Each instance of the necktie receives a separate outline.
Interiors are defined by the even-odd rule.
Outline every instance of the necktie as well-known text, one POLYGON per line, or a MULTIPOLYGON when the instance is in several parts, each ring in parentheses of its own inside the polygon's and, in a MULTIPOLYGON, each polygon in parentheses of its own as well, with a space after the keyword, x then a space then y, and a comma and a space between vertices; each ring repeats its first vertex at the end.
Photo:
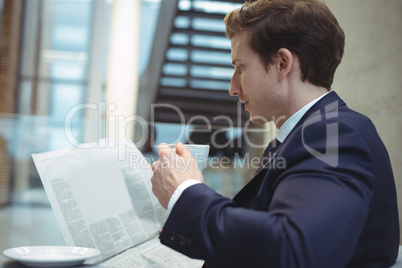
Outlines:
POLYGON ((259 166, 255 174, 257 174, 271 159, 274 153, 280 145, 282 143, 275 138, 269 143, 262 156, 260 160, 259 166))

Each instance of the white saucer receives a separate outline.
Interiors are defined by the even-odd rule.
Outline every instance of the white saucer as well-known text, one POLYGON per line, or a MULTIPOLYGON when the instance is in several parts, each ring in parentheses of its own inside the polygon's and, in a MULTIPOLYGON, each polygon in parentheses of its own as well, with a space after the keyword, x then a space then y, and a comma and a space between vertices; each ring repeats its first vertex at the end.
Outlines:
POLYGON ((3 251, 3 255, 7 257, 17 261, 27 266, 34 267, 69 267, 78 265, 82 263, 87 259, 96 255, 100 254, 100 251, 96 249, 80 247, 56 246, 33 246, 31 247, 23 247, 11 248, 3 251))

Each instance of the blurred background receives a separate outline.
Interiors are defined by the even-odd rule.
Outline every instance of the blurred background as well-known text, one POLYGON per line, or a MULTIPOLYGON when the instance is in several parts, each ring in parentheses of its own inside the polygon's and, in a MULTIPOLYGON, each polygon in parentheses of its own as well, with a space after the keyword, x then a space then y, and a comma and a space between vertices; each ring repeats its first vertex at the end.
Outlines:
MULTIPOLYGON (((242 4, 240 0, 0 0, 0 208, 1 238, 14 228, 38 224, 44 226, 49 223, 54 232, 58 231, 39 177, 30 154, 65 148, 81 142, 93 142, 106 137, 128 137, 138 144, 146 157, 155 158, 155 146, 161 142, 175 143, 179 141, 212 145, 210 155, 221 161, 219 169, 207 167, 204 172, 205 182, 221 194, 231 197, 252 177, 255 168, 235 162, 260 156, 264 147, 277 133, 272 124, 261 127, 248 123, 248 115, 234 98, 227 95, 233 69, 230 56, 230 42, 225 36, 224 15, 242 4), (36 212, 29 210, 17 215, 13 208, 37 208, 36 212)), ((402 131, 402 75, 402 0, 326 0, 327 4, 337 18, 346 35, 345 56, 336 74, 333 89, 354 109, 372 118, 390 154, 399 195, 399 203, 402 208, 402 157, 399 136, 402 131)), ((38 241, 21 232, 19 237, 6 240, 8 246, 38 241)))

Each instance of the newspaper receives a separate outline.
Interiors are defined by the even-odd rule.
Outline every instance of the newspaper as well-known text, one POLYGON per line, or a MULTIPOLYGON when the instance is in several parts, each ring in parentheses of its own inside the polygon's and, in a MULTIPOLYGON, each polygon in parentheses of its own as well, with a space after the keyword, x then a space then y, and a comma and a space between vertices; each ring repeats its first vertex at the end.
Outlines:
POLYGON ((167 212, 160 205, 153 193, 150 181, 152 170, 149 163, 132 143, 120 146, 119 142, 108 140, 102 140, 96 144, 84 145, 67 149, 36 154, 32 156, 67 246, 76 246, 100 249, 101 255, 85 262, 91 264, 100 263, 108 267, 202 267, 202 261, 189 258, 159 243, 158 235, 167 217, 167 212))

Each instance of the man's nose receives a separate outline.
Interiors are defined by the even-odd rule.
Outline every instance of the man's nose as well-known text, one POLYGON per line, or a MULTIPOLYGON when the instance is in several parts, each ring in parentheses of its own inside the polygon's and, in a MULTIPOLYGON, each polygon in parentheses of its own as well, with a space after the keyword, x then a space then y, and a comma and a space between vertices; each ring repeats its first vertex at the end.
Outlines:
POLYGON ((240 95, 241 89, 239 78, 235 71, 232 77, 229 90, 229 94, 232 96, 236 96, 240 95))

